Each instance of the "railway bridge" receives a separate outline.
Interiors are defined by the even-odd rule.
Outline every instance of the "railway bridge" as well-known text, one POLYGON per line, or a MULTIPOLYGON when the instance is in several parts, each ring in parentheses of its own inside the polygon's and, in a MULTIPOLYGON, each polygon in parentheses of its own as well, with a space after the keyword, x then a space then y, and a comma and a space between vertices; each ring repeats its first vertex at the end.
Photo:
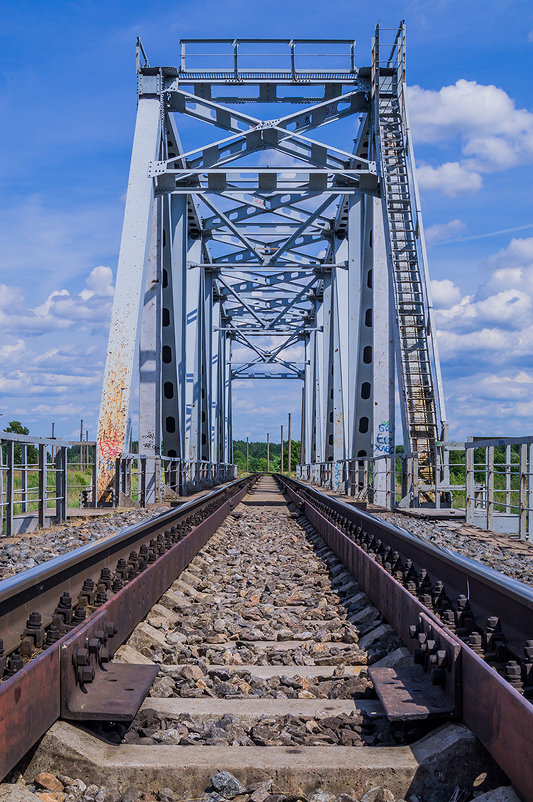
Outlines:
MULTIPOLYGON (((425 243, 405 91, 405 27, 393 32, 377 28, 369 58, 360 65, 353 40, 182 40, 180 64, 173 67, 151 66, 140 40, 137 45, 138 107, 97 436, 99 495, 111 484, 116 462, 127 446, 133 372, 139 370, 139 450, 147 459, 147 498, 155 498, 162 456, 170 475, 173 459, 191 465, 196 478, 204 462, 216 472, 232 461, 232 381, 293 379, 302 383, 302 463, 312 475, 320 464, 349 462, 353 476, 369 461, 395 454, 395 394, 398 389, 404 452, 417 458, 408 480, 418 485, 444 484, 445 460, 440 443, 448 437, 429 286, 425 243), (196 140, 194 148, 181 146, 180 128, 196 140), (231 358, 236 344, 247 357, 239 364, 231 358), (300 345, 300 362, 286 355, 294 345, 300 345)), ((384 459, 374 462, 376 498, 383 500, 391 474, 384 459)))
POLYGON ((533 542, 533 437, 449 441, 405 85, 405 25, 396 30, 376 29, 369 60, 359 63, 354 39, 182 40, 178 66, 151 66, 141 42, 137 42, 138 107, 97 435, 76 445, 77 467, 92 475, 88 486, 71 488, 72 442, 0 433, 0 797, 8 802, 175 802, 186 798, 211 802, 448 802, 533 800, 533 542), (293 379, 301 383, 301 460, 294 473, 237 475, 232 452, 232 381, 293 379), (82 508, 68 509, 72 489, 80 489, 82 508), (138 433, 139 452, 130 449, 132 432, 138 433))

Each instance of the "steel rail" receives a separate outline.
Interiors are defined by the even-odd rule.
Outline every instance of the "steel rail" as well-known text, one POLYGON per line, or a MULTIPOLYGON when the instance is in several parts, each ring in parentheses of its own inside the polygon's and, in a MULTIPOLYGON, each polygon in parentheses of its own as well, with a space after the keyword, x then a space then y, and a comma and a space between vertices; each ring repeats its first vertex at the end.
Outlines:
POLYGON ((115 691, 120 685, 109 686, 99 682, 123 670, 130 675, 126 684, 133 684, 147 667, 111 664, 112 655, 208 540, 257 479, 257 474, 224 486, 145 522, 133 526, 0 582, 0 635, 7 647, 0 654, 0 676, 7 669, 0 687, 0 779, 6 775, 58 718, 123 719, 140 703, 148 688, 136 687, 134 696, 115 691), (75 604, 65 605, 59 618, 60 599, 66 591, 75 604), (61 621, 55 642, 41 641, 61 621), (90 615, 75 619, 76 599, 90 615), (31 629, 30 614, 38 611, 40 624, 31 629), (108 569, 107 589, 101 582, 102 569, 108 569), (4 652, 14 651, 15 665, 11 665, 4 652), (22 666, 21 652, 30 658, 22 666), (94 583, 91 589, 86 582, 88 578, 94 583), (31 653, 24 653, 24 643, 31 653))
POLYGON ((531 651, 533 631, 533 592, 526 586, 450 551, 442 550, 417 538, 405 530, 294 479, 279 475, 277 479, 291 500, 296 503, 324 540, 344 564, 402 639, 413 650, 426 636, 419 631, 422 618, 456 648, 455 687, 448 690, 455 698, 454 714, 467 725, 526 799, 533 799, 533 763, 530 758, 533 732, 533 705, 462 639, 449 619, 434 612, 433 598, 427 590, 438 582, 444 583, 441 593, 457 609, 457 603, 473 617, 471 631, 486 632, 487 619, 498 616, 501 626, 498 637, 503 637, 504 650, 524 659, 522 673, 531 688, 533 677, 533 655, 531 651), (392 576, 391 551, 396 552, 395 563, 412 561, 414 571, 427 573, 426 593, 408 590, 403 584, 409 585, 398 570, 392 576), (370 544, 369 553, 362 546, 370 544))

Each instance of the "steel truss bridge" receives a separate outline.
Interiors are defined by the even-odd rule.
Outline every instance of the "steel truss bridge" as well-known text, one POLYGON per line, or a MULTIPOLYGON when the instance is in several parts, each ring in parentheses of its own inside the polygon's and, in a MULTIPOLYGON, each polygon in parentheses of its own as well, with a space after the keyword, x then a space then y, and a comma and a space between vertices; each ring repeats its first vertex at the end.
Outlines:
MULTIPOLYGON (((116 458, 127 450, 134 366, 139 370, 139 452, 147 457, 147 498, 156 491, 159 455, 193 464, 227 465, 232 462, 232 380, 295 379, 303 383, 303 460, 306 465, 385 456, 395 452, 395 387, 399 395, 404 448, 417 459, 418 480, 434 484, 439 445, 447 426, 430 297, 423 224, 416 178, 405 85, 405 25, 395 31, 376 28, 368 67, 358 65, 355 40, 241 39, 182 39, 179 67, 151 66, 140 41, 137 45, 138 107, 97 438, 99 492, 112 482, 116 458)), ((378 460, 374 467, 374 488, 386 488, 378 460)))

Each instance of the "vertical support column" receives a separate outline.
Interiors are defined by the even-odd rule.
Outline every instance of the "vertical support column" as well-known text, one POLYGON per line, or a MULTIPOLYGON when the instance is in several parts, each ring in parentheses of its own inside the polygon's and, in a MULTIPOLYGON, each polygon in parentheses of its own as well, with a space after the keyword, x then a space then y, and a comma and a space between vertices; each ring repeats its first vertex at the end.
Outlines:
POLYGON ((226 334, 222 331, 218 331, 218 338, 217 402, 217 463, 228 463, 226 443, 227 439, 226 416, 226 394, 225 385, 229 367, 227 364, 227 339, 226 334))
POLYGON ((280 462, 280 473, 282 473, 283 475, 284 469, 284 438, 283 425, 281 425, 281 446, 280 455, 281 453, 280 462))
POLYGON ((249 437, 247 437, 246 442, 246 472, 249 472, 249 437))
POLYGON ((98 490, 100 494, 109 486, 113 478, 115 458, 124 451, 131 389, 133 365, 137 342, 149 235, 151 228, 153 197, 153 181, 148 174, 148 164, 157 158, 160 145, 160 101, 158 88, 155 84, 151 89, 153 93, 139 97, 130 171, 116 281, 97 435, 98 453, 98 490))
MULTIPOLYGON (((185 339, 186 361, 186 394, 185 405, 186 409, 185 458, 198 463, 202 458, 201 427, 202 412, 201 408, 202 376, 202 359, 203 295, 203 269, 199 268, 188 269, 186 292, 186 332, 185 339)), ((201 262, 201 243, 198 239, 190 243, 188 254, 188 261, 197 263, 201 262)))
POLYGON ((139 453, 146 456, 146 503, 155 503, 160 495, 160 475, 159 462, 161 442, 161 394, 160 390, 161 374, 161 215, 162 205, 160 199, 154 205, 150 243, 146 272, 143 310, 141 322, 139 353, 139 453))
MULTIPOLYGON (((336 462, 345 459, 344 426, 344 417, 342 383, 339 320, 339 308, 336 273, 325 275, 324 283, 324 366, 326 371, 324 407, 326 412, 325 429, 325 453, 324 458, 326 462, 336 462)), ((334 489, 339 489, 334 481, 334 489)))
POLYGON ((208 462, 213 461, 214 453, 212 447, 212 428, 211 423, 213 412, 212 408, 213 390, 213 326, 214 320, 213 297, 213 273, 203 270, 203 297, 202 334, 201 377, 200 397, 201 405, 201 459, 208 462))
POLYGON ((162 417, 162 452, 166 457, 181 458, 184 453, 185 429, 185 299, 187 272, 186 267, 187 221, 187 197, 179 194, 162 197, 163 217, 162 260, 162 304, 161 353, 162 395, 161 399, 162 417))
MULTIPOLYGON (((394 454, 395 433, 394 428, 395 409, 394 404, 394 342, 393 327, 391 319, 394 306, 392 290, 392 277, 389 272, 385 242, 383 212, 380 199, 373 198, 373 285, 373 388, 372 457, 377 458, 394 454)), ((375 492, 374 503, 380 506, 386 506, 387 498, 387 459, 377 459, 374 466, 374 486, 375 492)))
POLYGON ((210 439, 209 448, 211 462, 216 463, 224 462, 220 457, 221 424, 221 414, 222 405, 220 376, 221 366, 220 330, 221 322, 221 301, 215 298, 215 290, 213 284, 213 273, 210 276, 212 300, 211 325, 211 331, 207 332, 210 337, 211 359, 210 386, 209 392, 210 406, 210 430, 209 435, 210 439))
POLYGON ((271 471, 270 470, 270 447, 269 438, 269 434, 268 432, 266 438, 267 452, 267 472, 271 471))
POLYGON ((360 332, 362 321, 362 311, 361 306, 362 300, 363 266, 362 262, 363 246, 363 216, 364 204, 363 197, 351 195, 348 199, 348 227, 347 232, 348 254, 348 265, 345 295, 346 299, 346 346, 343 350, 343 363, 347 363, 346 391, 344 395, 345 399, 345 417, 346 449, 348 457, 355 457, 357 453, 355 449, 355 434, 357 430, 356 412, 358 399, 360 395, 358 363, 358 358, 360 350, 360 332))
POLYGON ((373 324, 374 315, 373 304, 373 198, 366 196, 362 199, 360 210, 362 220, 357 221, 357 206, 351 206, 349 213, 349 222, 356 232, 361 231, 361 239, 359 244, 349 229, 349 259, 353 294, 359 297, 359 309, 356 319, 354 314, 353 326, 357 326, 357 338, 351 341, 356 347, 354 362, 357 366, 355 381, 355 394, 352 448, 354 456, 360 459, 372 457, 373 396, 374 361, 373 324), (360 269, 359 281, 357 277, 357 267, 359 263, 360 269), (358 244, 360 249, 360 257, 358 262, 358 244))
POLYGON ((233 457, 232 422, 232 395, 231 380, 232 342, 231 337, 226 337, 226 354, 224 390, 225 398, 225 414, 224 418, 225 424, 225 439, 226 463, 233 463, 233 457))

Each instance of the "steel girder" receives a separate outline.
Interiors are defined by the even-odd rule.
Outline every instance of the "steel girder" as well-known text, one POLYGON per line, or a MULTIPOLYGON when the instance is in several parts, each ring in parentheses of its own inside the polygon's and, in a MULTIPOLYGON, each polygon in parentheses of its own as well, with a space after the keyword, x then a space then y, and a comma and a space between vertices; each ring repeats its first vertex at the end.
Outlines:
MULTIPOLYGON (((303 380, 303 459, 316 462, 388 455, 394 450, 394 364, 397 360, 405 443, 412 448, 423 442, 413 434, 421 418, 409 380, 414 374, 401 327, 407 319, 398 305, 402 268, 394 253, 396 183, 390 177, 390 146, 385 142, 387 95, 403 87, 404 35, 402 26, 388 61, 383 61, 379 44, 375 42, 372 68, 356 68, 352 40, 336 40, 340 62, 328 69, 298 68, 302 48, 321 49, 321 41, 275 40, 289 58, 288 66, 273 69, 242 69, 248 40, 217 40, 233 58, 230 68, 190 69, 187 59, 204 40, 187 40, 180 67, 150 67, 139 43, 137 60, 139 102, 99 426, 99 487, 106 487, 114 457, 124 449, 135 350, 142 311, 140 447, 156 456, 160 430, 162 454, 193 460, 227 461, 231 459, 231 384, 233 379, 292 378, 303 380), (284 116, 268 116, 269 104, 290 103, 296 107, 284 116), (222 138, 197 146, 213 128, 222 130, 222 138), (182 120, 188 146, 181 145, 175 124, 182 120), (358 135, 350 137, 348 124, 359 119, 358 135), (256 117, 242 111, 244 102, 258 108, 256 117), (159 285, 151 258, 154 252, 161 278, 159 285), (341 147, 353 138, 354 148, 341 147)), ((410 136, 400 143, 401 125, 393 147, 403 149, 411 168, 402 188, 402 198, 417 220, 415 253, 420 253, 426 332, 430 362, 429 390, 423 409, 431 425, 443 415, 440 375, 432 330, 423 237, 410 136)), ((393 108, 406 121, 405 92, 393 108)), ((387 486, 377 477, 378 500, 387 486)), ((433 429, 424 442, 435 443, 433 429)))

